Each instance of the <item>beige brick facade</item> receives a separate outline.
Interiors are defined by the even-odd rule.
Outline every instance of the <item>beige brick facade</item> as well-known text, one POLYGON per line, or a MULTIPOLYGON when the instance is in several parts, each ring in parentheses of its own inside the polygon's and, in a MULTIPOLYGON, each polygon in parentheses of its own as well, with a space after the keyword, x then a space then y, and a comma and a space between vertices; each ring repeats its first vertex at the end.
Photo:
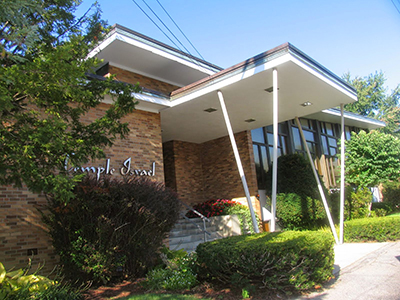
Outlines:
MULTIPOLYGON (((200 144, 178 141, 171 141, 164 144, 164 154, 166 185, 176 190, 181 200, 192 205, 212 199, 231 199, 245 196, 240 176, 239 175, 231 144, 228 136, 220 138, 200 144)), ((257 182, 252 147, 251 134, 248 130, 235 134, 235 137, 245 173, 246 178, 251 196, 255 196, 258 192, 257 187, 257 182)))
MULTIPOLYGON (((35 195, 23 188, 3 187, 0 190, 0 261, 5 265, 6 269, 15 268, 23 268, 27 266, 28 259, 32 258, 32 269, 34 270, 38 264, 44 265, 42 273, 45 274, 53 269, 58 260, 52 249, 50 238, 47 233, 45 225, 41 222, 41 218, 38 208, 43 207, 46 203, 44 196, 35 195)), ((121 177, 120 168, 126 159, 131 158, 131 169, 151 170, 153 162, 155 163, 155 180, 164 182, 160 116, 155 113, 136 110, 121 121, 128 122, 130 131, 124 140, 117 140, 112 148, 106 149, 106 159, 92 162, 88 165, 96 167, 100 166, 105 167, 107 157, 110 159, 110 167, 116 169, 112 177, 121 177)), ((85 118, 87 122, 103 115, 109 105, 101 103, 97 109, 91 111, 85 118)))
POLYGON ((110 65, 109 68, 109 73, 115 75, 117 80, 133 84, 139 83, 140 86, 146 88, 163 93, 169 95, 173 91, 178 89, 180 87, 173 85, 157 80, 135 73, 110 65))
MULTIPOLYGON (((230 143, 228 136, 200 144, 178 141, 172 141, 162 144, 162 135, 160 114, 137 110, 123 118, 122 122, 128 122, 130 130, 125 139, 115 141, 113 147, 105 149, 106 159, 90 162, 87 166, 105 168, 108 159, 110 169, 115 169, 114 173, 107 176, 120 177, 127 171, 123 163, 130 159, 130 171, 142 170, 146 172, 155 170, 154 179, 176 190, 181 200, 192 205, 211 199, 222 198, 231 199, 245 196, 230 143)), ((51 247, 51 240, 42 221, 38 208, 44 207, 46 203, 45 197, 33 194, 23 188, 4 187, 0 188, 0 260, 7 269, 13 268, 22 268, 26 266, 29 258, 33 258, 33 269, 38 264, 44 265, 43 272, 49 272, 57 264, 58 260, 51 247)), ((235 135, 250 191, 253 197, 257 192, 257 186, 250 131, 245 131, 235 135)), ((168 94, 178 87, 110 66, 108 71, 116 75, 118 80, 133 83, 139 82, 141 86, 168 94)), ((102 102, 97 108, 92 110, 84 117, 83 121, 90 122, 104 115, 109 105, 102 102)))

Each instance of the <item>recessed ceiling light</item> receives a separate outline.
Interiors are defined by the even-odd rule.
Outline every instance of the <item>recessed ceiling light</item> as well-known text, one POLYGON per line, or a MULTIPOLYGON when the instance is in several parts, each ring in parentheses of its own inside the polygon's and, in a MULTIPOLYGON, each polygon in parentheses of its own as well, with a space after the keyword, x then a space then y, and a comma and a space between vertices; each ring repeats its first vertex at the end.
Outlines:
POLYGON ((255 122, 256 120, 252 118, 248 119, 244 121, 250 123, 252 122, 255 122))
MULTIPOLYGON (((268 93, 272 93, 273 91, 273 87, 270 87, 264 90, 268 92, 268 93)), ((279 88, 278 89, 279 91, 279 88)))
POLYGON ((304 107, 311 106, 312 104, 313 103, 306 101, 308 102, 305 102, 301 104, 300 105, 304 107))
POLYGON ((213 108, 207 108, 209 109, 205 109, 204 111, 210 113, 217 111, 217 109, 213 108))

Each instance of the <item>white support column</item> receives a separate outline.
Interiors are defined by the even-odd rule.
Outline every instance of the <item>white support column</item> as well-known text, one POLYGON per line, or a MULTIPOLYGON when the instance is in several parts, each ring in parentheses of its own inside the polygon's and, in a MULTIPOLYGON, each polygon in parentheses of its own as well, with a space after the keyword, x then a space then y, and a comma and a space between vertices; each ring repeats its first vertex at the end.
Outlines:
POLYGON ((323 203, 329 222, 332 231, 336 244, 340 244, 339 243, 336 231, 330 212, 324 192, 317 172, 310 152, 308 146, 306 139, 305 139, 301 124, 300 123, 298 117, 295 118, 295 119, 304 145, 311 165, 318 187, 323 203))
POLYGON ((276 209, 277 187, 277 158, 278 150, 277 152, 278 142, 278 74, 277 69, 274 68, 273 71, 273 148, 272 169, 273 167, 272 188, 271 210, 272 216, 270 229, 271 233, 275 231, 276 223, 275 225, 276 213, 276 209))
POLYGON ((218 95, 220 103, 224 117, 226 125, 229 135, 232 147, 240 176, 247 200, 251 215, 254 231, 257 233, 259 233, 258 223, 257 222, 252 204, 250 195, 248 187, 243 168, 237 147, 233 132, 227 111, 224 100, 222 92, 218 90, 218 95))
POLYGON ((345 136, 344 115, 344 105, 343 102, 340 106, 341 110, 341 170, 340 191, 340 232, 339 237, 340 235, 340 240, 339 244, 343 244, 344 240, 344 215, 345 193, 345 136))

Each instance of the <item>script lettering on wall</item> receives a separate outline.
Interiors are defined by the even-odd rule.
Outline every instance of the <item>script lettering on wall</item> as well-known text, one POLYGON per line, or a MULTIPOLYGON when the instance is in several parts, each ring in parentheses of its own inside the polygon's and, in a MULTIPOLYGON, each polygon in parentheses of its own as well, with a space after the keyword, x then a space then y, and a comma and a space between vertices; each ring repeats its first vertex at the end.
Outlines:
MULTIPOLYGON (((83 173, 85 172, 89 173, 91 172, 96 175, 97 180, 99 180, 101 175, 113 175, 116 169, 111 167, 110 160, 111 159, 107 159, 105 166, 100 166, 96 167, 92 166, 82 167, 74 167, 68 168, 68 156, 65 161, 65 171, 72 173, 79 173, 77 172, 83 173)), ((156 167, 155 162, 152 162, 150 169, 135 169, 132 165, 131 161, 132 161, 130 156, 129 158, 125 160, 119 170, 122 176, 155 176, 155 169, 156 167)))

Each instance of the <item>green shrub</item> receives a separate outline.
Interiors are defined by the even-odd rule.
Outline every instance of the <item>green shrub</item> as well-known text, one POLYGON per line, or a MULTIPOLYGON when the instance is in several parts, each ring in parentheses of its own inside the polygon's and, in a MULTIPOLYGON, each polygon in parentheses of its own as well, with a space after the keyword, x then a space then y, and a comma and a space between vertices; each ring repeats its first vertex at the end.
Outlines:
POLYGON ((189 289, 197 284, 197 276, 196 272, 197 268, 197 264, 196 253, 183 255, 182 257, 180 252, 176 257, 165 261, 165 266, 156 268, 150 271, 146 276, 146 281, 143 282, 143 286, 151 290, 158 290, 162 289, 169 290, 178 290, 189 289))
MULTIPOLYGON (((242 234, 251 234, 255 233, 253 225, 252 220, 251 214, 249 208, 245 205, 239 204, 234 206, 228 207, 223 212, 227 215, 237 215, 239 220, 242 234)), ((257 213, 256 215, 255 213, 256 220, 258 224, 260 224, 260 220, 257 213)))
POLYGON ((297 232, 287 231, 281 232, 254 234, 246 236, 236 236, 200 244, 197 248, 199 275, 202 279, 214 278, 225 283, 239 282, 242 277, 244 282, 271 289, 290 290, 304 290, 327 281, 332 275, 334 256, 332 235, 326 232, 310 231, 297 232))
POLYGON ((44 222, 48 225, 55 249, 59 255, 66 277, 99 283, 104 283, 114 278, 121 278, 125 276, 142 276, 157 263, 158 251, 164 239, 178 218, 180 204, 175 193, 165 187, 161 184, 144 177, 133 177, 125 180, 109 179, 98 181, 94 178, 86 177, 75 189, 75 198, 68 203, 59 202, 55 197, 48 197, 48 213, 43 213, 44 222))
POLYGON ((392 182, 384 183, 382 192, 383 196, 383 202, 389 205, 391 208, 393 212, 399 212, 400 210, 400 182, 396 181, 392 182))
MULTIPOLYGON (((313 199, 320 199, 320 196, 317 184, 309 161, 299 154, 289 154, 278 157, 277 176, 277 193, 294 193, 304 198, 309 197, 313 199)), ((268 183, 267 186, 267 193, 271 196, 272 178, 272 169, 271 167, 267 174, 268 183)), ((327 195, 327 191, 325 189, 325 195, 327 195)))
POLYGON ((75 300, 82 299, 82 295, 80 291, 70 286, 56 281, 51 280, 46 277, 36 274, 37 273, 28 275, 29 265, 25 271, 21 269, 10 272, 6 272, 6 269, 0 261, 0 300, 6 299, 9 300, 23 300, 27 299, 38 300, 51 300, 55 299, 60 300, 75 300))
POLYGON ((296 194, 293 193, 289 194, 278 194, 276 207, 278 222, 279 226, 287 230, 309 230, 324 224, 325 217, 325 213, 323 205, 320 200, 316 200, 309 197, 303 198, 296 194))
POLYGON ((376 216, 381 217, 385 216, 389 214, 393 211, 392 208, 392 207, 389 203, 381 202, 373 202, 372 205, 371 210, 375 212, 376 216))
POLYGON ((400 239, 400 217, 379 217, 375 218, 368 218, 351 220, 344 223, 344 238, 346 242, 378 242, 395 241, 400 239))
POLYGON ((365 218, 370 216, 374 216, 371 212, 370 208, 372 201, 372 194, 368 188, 359 188, 356 190, 351 192, 350 197, 346 198, 345 205, 345 219, 348 220, 361 218, 365 218))
MULTIPOLYGON (((241 229, 242 234, 255 233, 252 223, 251 213, 247 206, 235 201, 231 200, 221 199, 215 200, 210 200, 203 203, 196 204, 193 208, 204 216, 209 217, 219 216, 226 215, 237 215, 240 223, 241 229)), ((195 212, 189 211, 186 216, 190 218, 197 218, 199 217, 195 212)), ((256 213, 256 219, 258 224, 260 224, 260 219, 256 213)))

